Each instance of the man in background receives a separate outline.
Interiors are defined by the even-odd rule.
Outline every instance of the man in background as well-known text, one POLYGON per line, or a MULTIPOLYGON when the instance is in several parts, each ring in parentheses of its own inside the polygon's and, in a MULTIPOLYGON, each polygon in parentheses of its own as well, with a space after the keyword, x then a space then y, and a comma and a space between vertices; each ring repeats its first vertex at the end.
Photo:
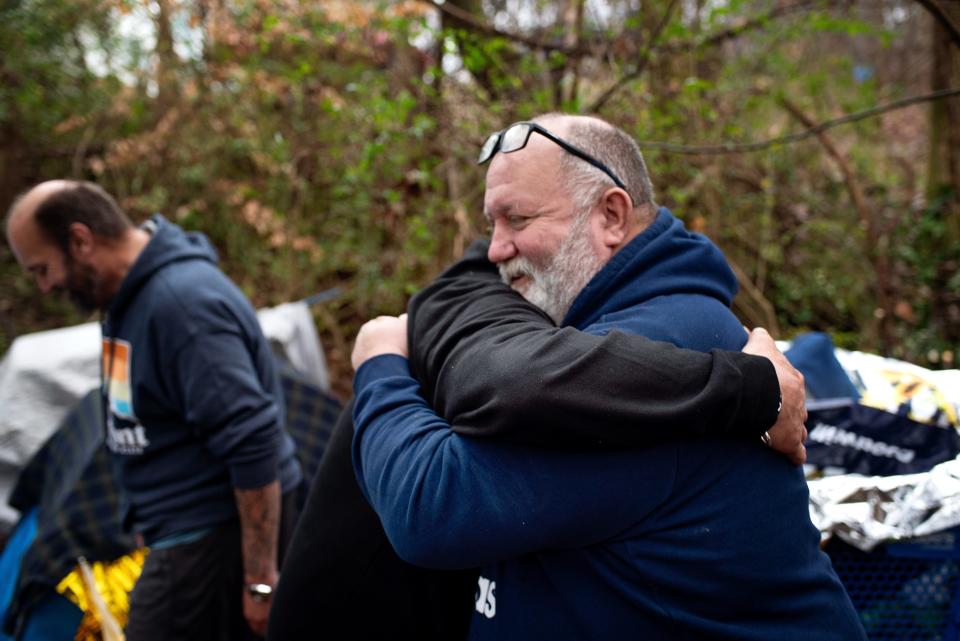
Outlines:
POLYGON ((303 480, 291 437, 285 433, 282 391, 273 358, 249 301, 216 266, 216 256, 205 236, 187 233, 158 215, 136 228, 110 195, 93 183, 58 180, 39 184, 16 199, 6 218, 6 235, 19 264, 34 277, 41 292, 64 291, 81 311, 101 311, 103 336, 102 373, 106 445, 112 454, 123 503, 122 522, 151 548, 131 598, 131 610, 125 633, 128 641, 235 639, 255 638, 264 635, 281 553, 296 516, 292 490, 303 480))

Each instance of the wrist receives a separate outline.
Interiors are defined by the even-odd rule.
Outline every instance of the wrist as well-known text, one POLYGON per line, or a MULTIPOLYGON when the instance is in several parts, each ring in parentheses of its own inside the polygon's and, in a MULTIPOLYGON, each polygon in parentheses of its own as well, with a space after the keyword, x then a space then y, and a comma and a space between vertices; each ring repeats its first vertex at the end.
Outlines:
POLYGON ((244 589, 254 602, 264 602, 271 599, 274 591, 274 587, 268 583, 250 582, 244 584, 244 589))
POLYGON ((352 363, 355 370, 368 361, 379 356, 393 354, 405 358, 407 357, 405 350, 393 343, 385 341, 369 345, 363 349, 355 352, 352 356, 352 363))

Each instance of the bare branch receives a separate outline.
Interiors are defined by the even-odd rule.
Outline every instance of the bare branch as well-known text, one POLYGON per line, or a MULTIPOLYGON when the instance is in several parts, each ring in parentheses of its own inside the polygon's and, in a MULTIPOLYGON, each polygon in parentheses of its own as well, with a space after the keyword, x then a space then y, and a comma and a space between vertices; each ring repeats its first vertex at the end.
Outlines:
POLYGON ((653 141, 638 141, 639 147, 647 149, 655 149, 684 154, 722 154, 756 152, 782 145, 794 143, 817 135, 831 128, 872 117, 920 103, 933 101, 948 97, 960 95, 960 88, 951 88, 926 94, 910 97, 822 122, 803 131, 764 141, 748 143, 723 143, 712 145, 691 146, 653 141))
MULTIPOLYGON (((538 50, 559 52, 569 57, 581 58, 597 54, 599 42, 582 40, 575 45, 565 42, 543 40, 496 28, 466 11, 448 2, 440 3, 436 0, 417 0, 423 4, 428 5, 468 26, 475 31, 493 37, 500 37, 538 50)), ((664 43, 658 47, 658 51, 673 52, 718 45, 735 38, 750 30, 766 25, 769 21, 812 8, 815 4, 814 0, 802 0, 793 4, 776 8, 765 14, 732 26, 721 31, 688 41, 664 43)), ((623 33, 613 37, 603 36, 601 42, 606 43, 619 40, 623 33)))
POLYGON ((915 0, 919 4, 931 14, 934 18, 949 34, 953 43, 960 48, 960 26, 939 3, 938 0, 915 0))
POLYGON ((815 0, 802 0, 792 4, 779 7, 759 16, 741 22, 721 31, 689 41, 657 44, 660 35, 668 22, 676 3, 672 3, 668 8, 661 23, 649 41, 639 63, 630 71, 621 77, 590 106, 588 112, 595 112, 602 108, 617 90, 630 81, 640 76, 654 53, 674 53, 686 50, 717 45, 740 36, 750 30, 764 26, 773 20, 813 8, 815 4, 815 0))
POLYGON ((815 4, 814 0, 803 0, 793 4, 782 6, 772 10, 767 13, 748 20, 743 21, 728 28, 692 41, 668 43, 663 46, 664 52, 673 52, 687 49, 714 46, 735 38, 750 30, 764 26, 770 21, 814 8, 815 4))
POLYGON ((595 113, 599 111, 619 89, 632 80, 640 76, 650 61, 654 47, 669 22, 678 3, 678 0, 671 0, 659 23, 648 41, 645 49, 641 55, 640 60, 631 71, 621 77, 593 102, 586 111, 595 113))
POLYGON ((514 41, 535 49, 549 51, 558 51, 569 56, 583 56, 592 53, 590 49, 580 46, 570 47, 560 42, 551 42, 501 30, 496 28, 466 11, 449 3, 440 3, 435 0, 420 0, 420 2, 431 6, 459 21, 470 26, 474 30, 489 36, 498 37, 514 41))

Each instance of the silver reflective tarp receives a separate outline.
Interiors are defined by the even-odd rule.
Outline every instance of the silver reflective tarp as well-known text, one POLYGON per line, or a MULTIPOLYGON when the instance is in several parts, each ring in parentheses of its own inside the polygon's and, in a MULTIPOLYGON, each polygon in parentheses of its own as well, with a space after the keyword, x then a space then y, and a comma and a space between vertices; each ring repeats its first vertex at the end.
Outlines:
MULTIPOLYGON (((928 472, 895 476, 867 476, 837 473, 843 470, 820 470, 833 475, 808 480, 811 518, 825 540, 835 536, 864 551, 869 551, 879 544, 934 534, 960 525, 960 458, 937 465, 928 472)), ((864 405, 904 416, 926 425, 917 429, 959 429, 960 419, 960 370, 929 370, 907 362, 862 352, 836 349, 835 356, 862 396, 859 402, 864 405)), ((783 349, 788 349, 789 343, 777 343, 783 349)), ((808 468, 808 477, 815 471, 808 468)))
POLYGON ((811 518, 820 531, 823 540, 835 536, 864 551, 871 551, 877 544, 932 534, 960 525, 960 458, 938 464, 929 472, 907 475, 879 477, 875 476, 841 475, 809 480, 811 518))

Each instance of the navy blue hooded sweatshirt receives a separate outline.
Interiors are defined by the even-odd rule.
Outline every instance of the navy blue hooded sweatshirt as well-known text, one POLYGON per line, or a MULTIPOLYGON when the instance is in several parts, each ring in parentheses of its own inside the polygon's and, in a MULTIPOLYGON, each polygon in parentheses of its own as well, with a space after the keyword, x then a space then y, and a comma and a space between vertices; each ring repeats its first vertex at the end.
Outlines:
POLYGON ((216 265, 216 254, 203 234, 185 232, 158 215, 151 219, 152 237, 126 276, 106 312, 103 324, 103 390, 108 408, 106 442, 115 459, 124 500, 124 525, 144 535, 147 543, 208 528, 237 517, 234 489, 256 489, 279 479, 285 492, 302 480, 291 437, 284 430, 282 390, 271 351, 248 300, 216 265))
MULTIPOLYGON (((569 452, 459 436, 425 403, 403 357, 388 354, 366 361, 356 373, 354 465, 360 484, 402 559, 438 569, 482 566, 469 638, 479 640, 543 639, 746 640, 865 640, 858 617, 827 556, 819 550, 819 533, 809 520, 807 487, 801 470, 754 439, 739 441, 712 438, 660 445, 641 450, 569 452)), ((682 347, 739 349, 747 335, 728 308, 737 282, 718 249, 661 209, 654 223, 613 257, 574 301, 566 320, 585 332, 629 331, 675 342, 682 347)), ((603 407, 597 407, 596 421, 603 421, 603 407)))

